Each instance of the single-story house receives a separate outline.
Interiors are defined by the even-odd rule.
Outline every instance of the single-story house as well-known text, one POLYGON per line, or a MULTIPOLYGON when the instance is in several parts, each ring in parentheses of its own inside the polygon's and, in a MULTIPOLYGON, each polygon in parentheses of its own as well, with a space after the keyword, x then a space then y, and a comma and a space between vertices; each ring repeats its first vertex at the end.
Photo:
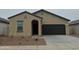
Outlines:
POLYGON ((39 10, 33 13, 30 13, 26 11, 23 12, 12 16, 8 18, 10 23, 9 26, 9 36, 28 36, 39 35, 37 36, 46 35, 68 35, 69 33, 69 19, 67 19, 58 15, 55 14, 47 11, 45 10, 39 10))
POLYGON ((9 21, 3 18, 0 18, 0 36, 5 35, 3 36, 8 35, 8 31, 9 21))
POLYGON ((79 20, 74 20, 76 21, 71 21, 69 27, 70 25, 70 34, 79 34, 79 20))

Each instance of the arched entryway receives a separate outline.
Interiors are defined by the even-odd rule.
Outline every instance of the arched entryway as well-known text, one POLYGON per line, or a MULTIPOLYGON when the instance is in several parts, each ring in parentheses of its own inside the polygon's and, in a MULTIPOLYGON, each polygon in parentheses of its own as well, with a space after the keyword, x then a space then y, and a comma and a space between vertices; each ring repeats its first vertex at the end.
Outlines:
POLYGON ((37 25, 39 25, 37 20, 33 20, 32 23, 32 35, 38 35, 38 32, 39 28, 38 30, 39 26, 37 25))

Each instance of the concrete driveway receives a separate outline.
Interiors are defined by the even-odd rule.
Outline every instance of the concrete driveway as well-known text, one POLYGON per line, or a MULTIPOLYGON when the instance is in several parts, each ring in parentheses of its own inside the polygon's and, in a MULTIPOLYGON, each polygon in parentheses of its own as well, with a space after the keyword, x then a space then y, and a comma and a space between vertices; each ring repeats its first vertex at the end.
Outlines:
POLYGON ((50 36, 43 36, 47 44, 48 45, 38 46, 0 46, 1 51, 3 49, 4 50, 8 49, 11 50, 15 49, 16 50, 20 49, 23 50, 78 50, 79 48, 79 38, 71 36, 61 35, 50 35, 52 36, 48 35, 50 36))
POLYGON ((47 44, 46 48, 45 46, 41 47, 43 46, 40 46, 40 49, 50 49, 48 50, 52 49, 55 50, 53 49, 58 50, 69 50, 73 49, 74 50, 78 50, 79 48, 79 38, 71 36, 59 35, 52 35, 50 36, 44 36, 45 40, 46 39, 47 44))

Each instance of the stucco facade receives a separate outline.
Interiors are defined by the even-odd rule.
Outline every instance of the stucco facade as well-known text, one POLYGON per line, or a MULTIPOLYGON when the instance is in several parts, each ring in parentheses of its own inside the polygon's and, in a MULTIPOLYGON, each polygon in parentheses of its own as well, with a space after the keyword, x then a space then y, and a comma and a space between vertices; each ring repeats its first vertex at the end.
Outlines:
POLYGON ((69 29, 70 27, 70 34, 79 34, 79 20, 73 20, 75 21, 71 21, 70 24, 69 29))
POLYGON ((32 21, 34 20, 38 21, 38 36, 41 36, 42 34, 42 25, 45 24, 61 24, 65 25, 65 31, 67 36, 69 33, 69 25, 68 21, 64 19, 50 14, 45 12, 40 12, 32 14, 27 12, 25 12, 20 14, 19 14, 9 18, 10 23, 9 26, 9 36, 32 36, 32 21), (23 32, 17 32, 17 21, 19 20, 23 20, 24 21, 23 26, 23 32))
POLYGON ((41 35, 41 25, 40 27, 41 23, 41 18, 36 17, 31 15, 27 13, 23 13, 23 14, 17 16, 10 19, 9 30, 9 36, 32 36, 32 25, 31 27, 32 23, 31 25, 32 21, 33 20, 37 20, 39 23, 39 34, 37 35, 41 35), (23 28, 23 32, 17 32, 17 21, 19 20, 23 20, 24 21, 23 28))
POLYGON ((55 16, 43 11, 41 11, 37 13, 34 14, 43 18, 42 23, 43 24, 64 24, 66 29, 66 35, 69 35, 69 22, 63 19, 56 16, 55 16))
POLYGON ((79 24, 73 24, 75 25, 70 25, 70 34, 79 34, 79 24))
POLYGON ((0 23, 0 35, 4 35, 7 36, 8 34, 8 32, 9 24, 4 23, 0 23))
POLYGON ((8 35, 9 22, 8 20, 0 17, 0 36, 3 36, 1 35, 6 36, 8 35))

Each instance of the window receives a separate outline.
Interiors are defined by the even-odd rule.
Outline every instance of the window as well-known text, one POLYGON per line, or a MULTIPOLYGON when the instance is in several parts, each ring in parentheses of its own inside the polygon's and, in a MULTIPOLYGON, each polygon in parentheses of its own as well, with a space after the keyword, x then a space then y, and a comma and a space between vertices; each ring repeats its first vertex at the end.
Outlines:
POLYGON ((23 32, 23 21, 17 21, 17 32, 23 32))

